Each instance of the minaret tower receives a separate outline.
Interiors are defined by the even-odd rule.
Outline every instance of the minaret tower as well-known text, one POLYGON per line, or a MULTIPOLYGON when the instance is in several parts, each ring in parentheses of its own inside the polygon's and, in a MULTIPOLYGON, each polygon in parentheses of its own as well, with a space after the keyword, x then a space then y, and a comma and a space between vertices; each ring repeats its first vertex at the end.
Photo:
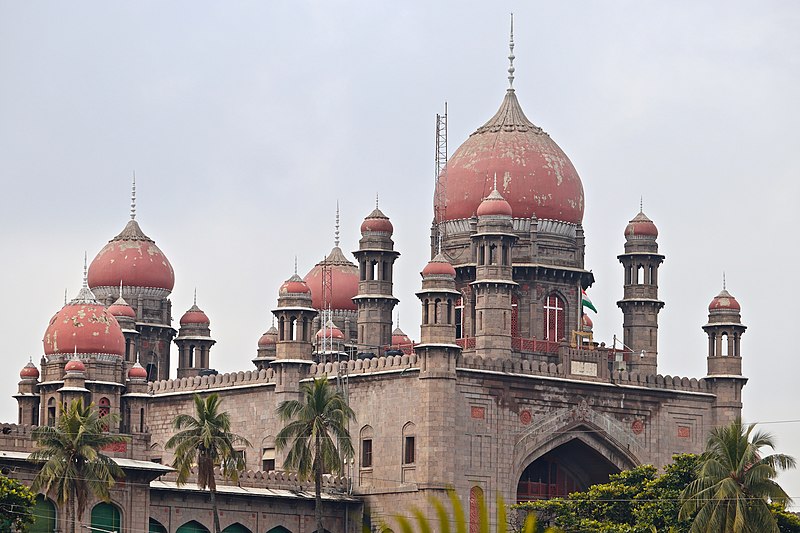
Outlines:
POLYGON ((476 348, 477 353, 491 351, 493 357, 511 357, 511 344, 512 290, 518 284, 513 281, 512 266, 512 248, 517 239, 512 226, 512 208, 497 190, 495 177, 494 190, 482 201, 477 210, 477 232, 472 235, 473 247, 475 251, 475 281, 471 283, 475 296, 475 326, 476 348))
POLYGON ((381 355, 383 348, 391 344, 392 311, 398 301, 393 295, 393 264, 400 254, 394 250, 394 244, 392 239, 393 227, 388 217, 382 213, 378 207, 376 198, 376 208, 365 219, 360 228, 362 236, 359 242, 359 249, 353 253, 359 264, 359 279, 358 294, 352 299, 357 303, 358 351, 381 355))
POLYGON ((21 370, 19 374, 20 378, 18 385, 18 392, 15 396, 18 402, 19 412, 18 423, 26 425, 39 425, 40 396, 38 392, 38 386, 40 374, 38 368, 33 364, 32 359, 21 370))
POLYGON ((210 328, 210 321, 208 317, 196 304, 196 290, 193 306, 186 311, 180 320, 180 330, 174 341, 178 348, 178 365, 177 374, 178 378, 198 376, 201 370, 210 368, 210 350, 216 341, 211 337, 210 328))
POLYGON ((708 308, 708 323, 702 327, 709 337, 707 362, 708 374, 705 380, 710 380, 716 397, 714 408, 715 417, 714 422, 715 426, 727 425, 741 415, 742 404, 741 391, 748 379, 742 375, 742 361, 740 347, 741 337, 747 327, 741 323, 741 308, 737 300, 725 288, 712 300, 708 308))
POLYGON ((299 388, 299 381, 306 376, 308 369, 312 363, 313 344, 312 340, 313 332, 312 323, 318 312, 312 307, 312 295, 308 285, 297 274, 295 265, 295 273, 280 286, 277 308, 272 311, 277 321, 278 338, 276 344, 275 360, 269 364, 276 370, 276 392, 297 392, 299 388))
POLYGON ((646 375, 657 373, 658 335, 658 314, 665 302, 658 300, 658 270, 665 257, 659 254, 656 240, 658 233, 656 226, 642 211, 640 206, 640 212, 630 221, 625 230, 625 253, 617 257, 624 267, 624 276, 623 299, 617 302, 623 313, 623 341, 627 350, 631 350, 628 371, 646 375))

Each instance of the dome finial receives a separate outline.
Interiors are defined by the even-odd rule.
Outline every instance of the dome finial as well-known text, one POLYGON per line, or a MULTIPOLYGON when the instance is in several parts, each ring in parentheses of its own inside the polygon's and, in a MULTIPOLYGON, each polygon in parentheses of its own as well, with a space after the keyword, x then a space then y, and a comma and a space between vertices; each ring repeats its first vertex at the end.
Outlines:
POLYGON ((64 304, 66 307, 67 303, 67 288, 65 288, 64 293, 64 304))
POLYGON ((297 266, 297 255, 295 255, 294 260, 294 273, 296 276, 298 271, 297 266))
POLYGON ((335 247, 339 247, 340 243, 340 237, 339 239, 340 231, 340 218, 339 203, 337 199, 336 206, 335 229, 335 237, 334 244, 335 242, 335 247))
POLYGON ((508 57, 509 61, 508 75, 509 85, 509 89, 513 91, 513 87, 514 75, 515 69, 513 65, 513 62, 515 58, 514 51, 513 22, 513 13, 512 11, 511 16, 510 34, 509 47, 510 53, 508 57))
POLYGON ((723 290, 726 290, 726 274, 724 270, 723 273, 723 290))
POLYGON ((497 191, 497 175, 495 171, 493 181, 493 190, 496 191, 497 191))
POLYGON ((83 283, 82 287, 85 289, 88 289, 88 268, 87 264, 88 256, 87 258, 87 253, 85 250, 84 255, 84 264, 83 279, 83 283))
POLYGON ((132 182, 131 203, 131 210, 130 214, 131 220, 135 220, 136 210, 136 188, 135 173, 135 169, 133 172, 132 182))
POLYGON ((196 299, 197 293, 197 289, 195 286, 194 290, 193 303, 194 306, 196 306, 196 302, 197 298, 196 299))
POLYGON ((379 209, 379 194, 380 193, 376 192, 376 198, 375 203, 376 209, 379 209))

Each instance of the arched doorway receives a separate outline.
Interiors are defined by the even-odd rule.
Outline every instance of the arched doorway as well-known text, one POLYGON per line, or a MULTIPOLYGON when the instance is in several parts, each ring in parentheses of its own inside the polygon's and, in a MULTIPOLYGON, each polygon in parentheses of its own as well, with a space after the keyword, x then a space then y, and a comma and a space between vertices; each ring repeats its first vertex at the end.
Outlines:
POLYGON ((522 473, 517 486, 517 502, 566 496, 571 492, 586 490, 590 485, 607 482, 610 474, 617 473, 621 470, 599 452, 581 440, 576 438, 564 443, 542 455, 528 465, 522 473))
POLYGON ((56 508, 52 501, 40 494, 36 496, 34 508, 32 510, 34 521, 29 530, 29 533, 52 533, 55 531, 57 522, 56 508))
POLYGON ((115 505, 107 503, 99 503, 92 508, 91 515, 91 528, 108 531, 121 531, 121 515, 119 510, 115 505))
POLYGON ((210 533, 206 527, 199 523, 195 521, 191 521, 184 524, 177 529, 175 533, 210 533))
POLYGON ((156 520, 150 517, 149 522, 149 533, 168 533, 166 527, 156 520))
POLYGON ((282 526, 276 526, 267 531, 266 533, 292 533, 291 531, 286 528, 282 526))

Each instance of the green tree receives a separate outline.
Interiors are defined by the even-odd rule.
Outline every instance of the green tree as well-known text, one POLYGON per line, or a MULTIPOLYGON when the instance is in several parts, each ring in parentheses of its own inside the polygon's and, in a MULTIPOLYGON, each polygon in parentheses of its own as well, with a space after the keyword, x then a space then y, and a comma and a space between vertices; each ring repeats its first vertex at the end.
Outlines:
POLYGON ((197 465, 197 486, 203 490, 208 489, 213 511, 215 533, 220 533, 219 515, 216 500, 216 481, 214 467, 220 467, 222 477, 237 482, 239 474, 245 467, 242 454, 234 448, 239 445, 250 446, 249 442, 243 437, 231 432, 230 427, 230 418, 227 412, 219 412, 221 401, 217 393, 212 393, 204 399, 198 395, 194 394, 195 416, 180 414, 173 419, 173 427, 177 432, 166 442, 166 449, 175 451, 172 465, 178 472, 177 484, 181 485, 186 483, 192 472, 192 466, 197 465))
POLYGON ((694 479, 694 472, 699 456, 689 454, 673 455, 673 463, 666 466, 663 473, 659 475, 658 470, 650 465, 643 465, 610 476, 609 482, 591 486, 586 491, 573 493, 567 497, 516 504, 513 508, 536 512, 545 521, 554 523, 568 531, 618 533, 649 533, 653 531, 682 533, 688 531, 689 520, 678 521, 680 492, 694 479))
POLYGON ((326 377, 302 384, 300 400, 285 400, 277 407, 277 414, 285 425, 276 437, 276 449, 281 451, 289 447, 283 466, 288 469, 297 471, 301 479, 308 479, 313 475, 315 486, 315 513, 317 533, 323 533, 322 516, 321 487, 322 476, 324 472, 343 474, 343 459, 353 458, 354 452, 348 427, 348 422, 355 419, 355 414, 340 393, 331 386, 326 377))
POLYGON ((106 446, 127 441, 127 436, 107 433, 107 428, 119 422, 119 416, 111 413, 101 418, 93 403, 85 407, 82 398, 60 408, 60 416, 55 426, 40 426, 34 429, 32 435, 39 448, 29 456, 29 461, 43 464, 32 484, 31 490, 51 495, 61 507, 67 504, 67 516, 70 533, 75 533, 75 525, 83 516, 90 495, 107 502, 110 498, 110 489, 124 474, 117 464, 100 451, 106 446))
POLYGON ((35 495, 28 487, 13 479, 0 475, 0 531, 10 531, 15 530, 22 533, 28 531, 28 526, 33 523, 34 519, 32 510, 35 504, 35 495))
POLYGON ((782 454, 763 455, 762 448, 774 449, 774 439, 770 434, 754 430, 754 425, 745 425, 738 419, 728 425, 712 430, 697 472, 697 479, 691 482, 681 495, 683 503, 679 513, 682 518, 695 514, 690 531, 694 533, 779 533, 777 522, 769 506, 769 501, 784 505, 791 500, 786 493, 774 480, 778 471, 795 467, 795 461, 792 457, 782 454))

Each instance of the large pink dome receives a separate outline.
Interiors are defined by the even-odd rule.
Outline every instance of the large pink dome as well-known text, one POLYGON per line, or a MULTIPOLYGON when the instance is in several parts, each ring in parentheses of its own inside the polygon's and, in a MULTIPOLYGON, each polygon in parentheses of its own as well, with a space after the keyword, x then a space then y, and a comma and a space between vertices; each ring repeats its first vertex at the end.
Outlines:
POLYGON ((323 269, 328 268, 330 272, 331 290, 330 308, 337 310, 358 310, 352 299, 358 292, 359 274, 358 267, 347 259, 339 247, 335 246, 330 253, 324 260, 313 267, 305 276, 304 280, 312 292, 312 306, 316 309, 323 309, 323 293, 322 289, 323 277, 323 269))
POLYGON ((581 224, 584 210, 584 194, 581 181, 570 160, 548 134, 534 124, 524 115, 513 89, 509 88, 497 114, 471 135, 456 151, 448 162, 440 184, 446 186, 446 204, 443 215, 446 220, 464 219, 475 215, 482 201, 493 190, 493 178, 497 176, 497 188, 511 207, 515 218, 535 217, 577 224, 581 224))
POLYGON ((64 306, 60 311, 53 316, 47 328, 43 340, 45 355, 62 354, 110 354, 124 357, 125 351, 125 339, 117 320, 94 297, 89 289, 84 287, 77 297, 64 306))
POLYGON ((155 288, 170 291, 174 288, 174 274, 172 266, 161 250, 156 246, 155 242, 144 234, 136 221, 131 219, 121 233, 109 242, 98 254, 89 266, 88 277, 89 287, 118 287, 122 282, 126 287, 155 288))

